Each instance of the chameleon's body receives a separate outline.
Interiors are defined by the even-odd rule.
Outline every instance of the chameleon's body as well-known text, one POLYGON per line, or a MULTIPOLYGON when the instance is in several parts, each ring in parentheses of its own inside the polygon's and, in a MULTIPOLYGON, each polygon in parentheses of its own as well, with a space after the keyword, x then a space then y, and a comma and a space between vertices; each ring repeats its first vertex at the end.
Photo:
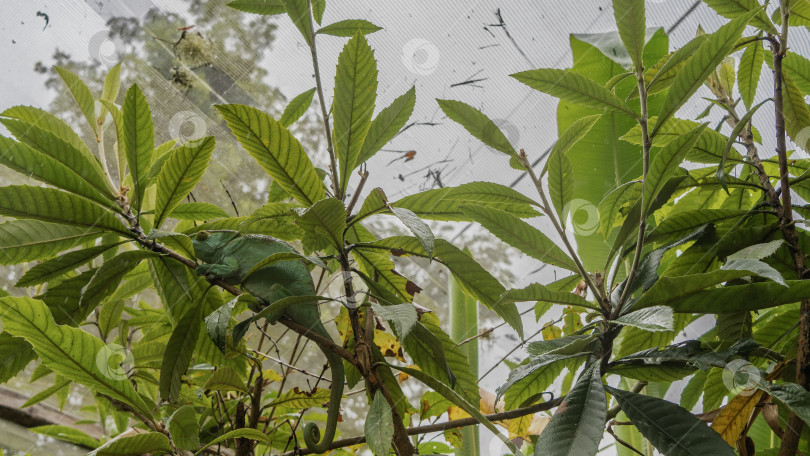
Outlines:
MULTIPOLYGON (((200 231, 192 240, 197 258, 205 263, 196 267, 197 274, 220 279, 232 285, 238 285, 266 305, 288 296, 315 296, 314 285, 309 271, 303 262, 292 260, 276 262, 261 268, 245 279, 246 275, 257 263, 274 254, 282 252, 296 252, 290 245, 273 237, 258 235, 243 235, 235 231, 222 230, 218 231, 200 231)), ((314 423, 308 423, 304 430, 304 440, 308 449, 316 453, 326 452, 334 439, 344 381, 342 358, 330 350, 323 350, 331 369, 332 383, 326 428, 323 438, 319 443, 320 432, 314 423)), ((323 337, 331 338, 321 321, 317 303, 299 304, 285 308, 283 315, 323 337)), ((274 321, 282 315, 268 316, 268 320, 274 321)))

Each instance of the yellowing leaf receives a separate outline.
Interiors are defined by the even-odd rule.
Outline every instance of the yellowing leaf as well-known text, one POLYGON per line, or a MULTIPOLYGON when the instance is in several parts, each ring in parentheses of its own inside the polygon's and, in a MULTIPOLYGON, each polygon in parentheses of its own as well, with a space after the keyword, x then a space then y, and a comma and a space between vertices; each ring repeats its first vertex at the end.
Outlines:
POLYGON ((711 427, 720 434, 725 441, 732 447, 736 447, 736 443, 745 428, 756 405, 765 393, 759 390, 745 390, 736 396, 725 406, 720 411, 718 415, 714 420, 711 427))
POLYGON ((395 336, 384 331, 379 330, 375 330, 374 341, 382 353, 386 357, 393 357, 400 361, 405 362, 402 346, 395 336))

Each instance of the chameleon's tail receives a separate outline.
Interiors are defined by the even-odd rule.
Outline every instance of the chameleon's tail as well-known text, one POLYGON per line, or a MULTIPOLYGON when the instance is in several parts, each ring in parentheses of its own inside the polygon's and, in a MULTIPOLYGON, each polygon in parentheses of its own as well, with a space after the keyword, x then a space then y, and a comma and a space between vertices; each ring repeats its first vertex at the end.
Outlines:
POLYGON ((314 453, 320 454, 326 452, 334 440, 344 386, 344 372, 342 358, 335 353, 329 350, 321 348, 329 363, 332 376, 331 391, 326 426, 322 441, 320 438, 320 431, 317 425, 311 422, 306 425, 304 429, 304 441, 308 449, 314 453))

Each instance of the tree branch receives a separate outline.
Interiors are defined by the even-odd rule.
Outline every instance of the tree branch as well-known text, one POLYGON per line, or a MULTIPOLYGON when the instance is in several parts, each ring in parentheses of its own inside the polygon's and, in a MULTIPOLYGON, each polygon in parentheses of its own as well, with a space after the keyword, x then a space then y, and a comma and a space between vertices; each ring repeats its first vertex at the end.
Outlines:
MULTIPOLYGON (((559 405, 564 400, 564 396, 553 400, 531 406, 509 411, 490 414, 485 416, 490 421, 499 421, 517 418, 524 416, 551 409, 559 405)), ((421 426, 406 429, 407 434, 411 436, 434 432, 441 432, 446 430, 480 424, 478 420, 472 417, 421 426)), ((365 443, 367 438, 364 436, 353 437, 334 441, 329 449, 335 449, 365 443)), ((301 456, 312 453, 308 450, 302 449, 296 452, 292 451, 281 454, 280 456, 301 456)))

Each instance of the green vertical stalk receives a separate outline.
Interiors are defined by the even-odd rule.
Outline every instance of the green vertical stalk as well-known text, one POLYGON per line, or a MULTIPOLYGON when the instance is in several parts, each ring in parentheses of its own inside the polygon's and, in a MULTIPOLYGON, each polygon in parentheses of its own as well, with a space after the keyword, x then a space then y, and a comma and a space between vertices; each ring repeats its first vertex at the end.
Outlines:
MULTIPOLYGON (((450 337, 454 342, 458 343, 478 334, 478 311, 477 302, 462 291, 455 278, 451 275, 448 280, 448 292, 450 303, 450 314, 451 324, 450 337)), ((461 448, 456 449, 456 456, 480 456, 480 443, 478 426, 468 426, 461 429, 461 448)), ((469 360, 471 370, 477 379, 478 375, 478 339, 474 339, 460 346, 461 350, 469 360)))

